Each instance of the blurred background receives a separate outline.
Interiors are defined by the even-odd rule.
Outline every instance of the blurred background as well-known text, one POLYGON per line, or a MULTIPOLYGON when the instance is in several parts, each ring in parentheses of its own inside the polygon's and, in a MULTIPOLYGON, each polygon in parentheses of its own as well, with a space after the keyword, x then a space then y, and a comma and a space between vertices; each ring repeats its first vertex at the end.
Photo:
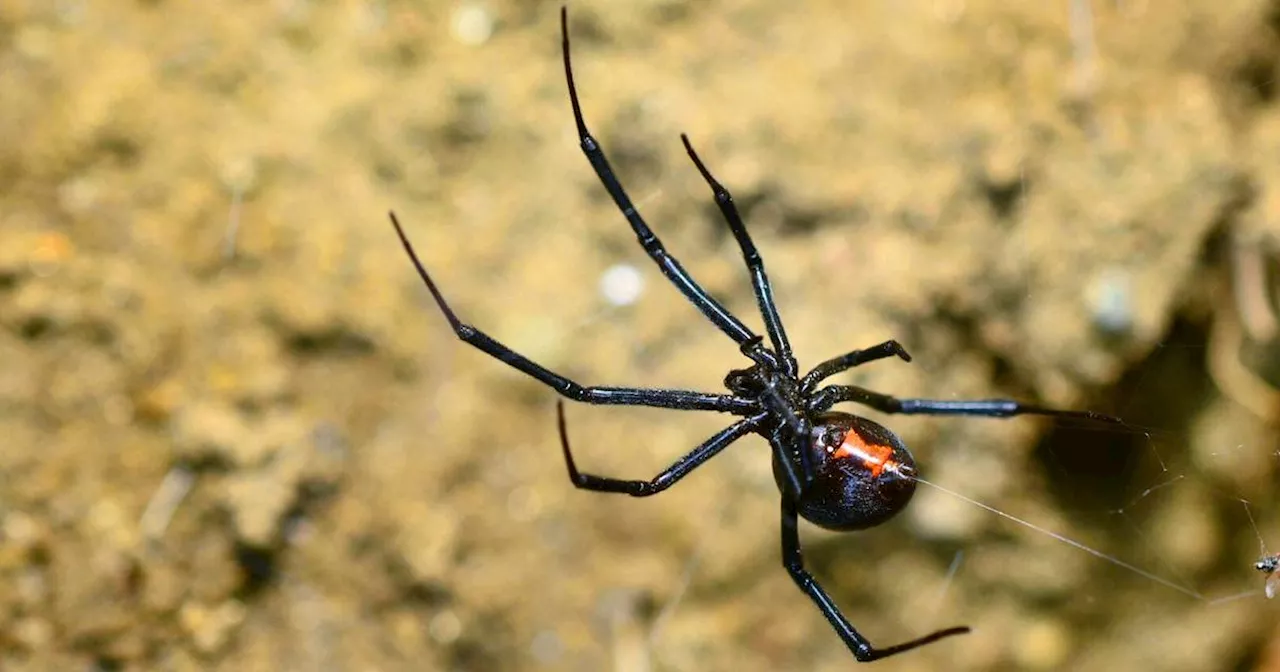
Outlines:
MULTIPOLYGON (((748 437, 664 495, 643 501, 574 491, 558 453, 552 392, 456 340, 405 259, 385 215, 394 208, 460 316, 547 366, 587 383, 720 389, 724 374, 746 360, 670 287, 642 253, 577 148, 560 60, 555 2, 354 0, 216 3, 0 0, 0 578, 0 670, 849 670, 854 659, 779 565, 777 498, 764 441, 748 437)), ((925 485, 902 516, 874 530, 844 536, 803 528, 809 565, 858 628, 881 646, 961 623, 975 631, 878 664, 876 670, 1280 670, 1278 614, 1252 564, 1280 540, 1276 479, 1280 368, 1276 263, 1280 256, 1280 4, 1272 0, 1082 0, 713 1, 574 2, 569 21, 585 115, 653 228, 698 280, 756 329, 760 323, 736 247, 677 138, 684 131, 736 198, 764 256, 801 365, 897 337, 916 361, 882 361, 841 377, 890 394, 956 399, 1002 396, 1121 414, 1125 429, 1024 420, 892 418, 930 481, 1097 550, 1092 554, 925 485)), ((707 414, 569 405, 568 423, 583 471, 646 479, 728 422, 707 414)))

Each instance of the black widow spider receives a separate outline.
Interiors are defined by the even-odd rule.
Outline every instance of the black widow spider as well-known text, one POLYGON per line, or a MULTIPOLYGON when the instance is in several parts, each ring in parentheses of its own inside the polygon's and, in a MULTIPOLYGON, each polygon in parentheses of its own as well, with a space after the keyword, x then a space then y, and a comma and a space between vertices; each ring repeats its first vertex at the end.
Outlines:
POLYGON ((603 185, 629 223, 645 251, 667 278, 715 325, 737 343, 742 353, 754 363, 750 367, 730 371, 723 382, 731 394, 665 389, 583 386, 528 359, 458 318, 422 265, 393 212, 390 220, 420 276, 459 339, 543 383, 570 400, 592 404, 641 406, 730 413, 743 418, 716 434, 649 481, 623 480, 579 472, 571 453, 565 427, 563 400, 556 403, 563 454, 571 481, 579 489, 644 497, 662 492, 739 439, 754 432, 767 439, 772 449, 773 472, 781 494, 781 561, 800 589, 811 598, 859 662, 876 660, 969 631, 968 627, 952 627, 894 646, 877 648, 851 625, 827 593, 804 567, 796 516, 835 531, 868 529, 887 521, 907 505, 916 488, 914 459, 902 441, 890 430, 864 417, 828 409, 840 402, 856 402, 886 413, 1005 417, 1029 414, 1119 422, 1116 418, 1092 412, 1049 409, 1008 400, 957 400, 900 399, 851 385, 818 385, 828 377, 868 362, 893 357, 911 361, 909 354, 894 340, 831 358, 800 377, 761 259, 727 190, 711 175, 684 134, 681 138, 687 153, 709 187, 745 259, 772 348, 703 289, 667 251, 633 205, 584 121, 571 70, 566 8, 560 9, 563 59, 569 95, 582 150, 603 185))

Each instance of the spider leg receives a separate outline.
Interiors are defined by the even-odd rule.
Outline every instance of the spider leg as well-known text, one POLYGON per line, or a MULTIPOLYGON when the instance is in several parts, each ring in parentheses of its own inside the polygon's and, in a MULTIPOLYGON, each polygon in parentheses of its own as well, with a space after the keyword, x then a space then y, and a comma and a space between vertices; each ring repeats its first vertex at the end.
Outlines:
POLYGON ((907 362, 911 362, 911 357, 900 343, 895 340, 889 340, 869 348, 860 350, 854 350, 820 363, 804 376, 801 382, 801 390, 806 393, 811 391, 824 379, 849 369, 877 360, 895 356, 907 362))
POLYGON ((749 415, 760 411, 758 402, 731 395, 705 393, 693 391, 594 386, 584 386, 547 369, 512 350, 476 328, 461 322, 450 307, 422 264, 395 216, 391 213, 391 221, 405 249, 423 281, 459 339, 543 383, 565 397, 573 400, 592 404, 646 406, 684 410, 703 410, 727 412, 739 415, 749 415))
POLYGON ((664 275, 713 323, 743 348, 743 353, 758 362, 776 365, 776 356, 760 346, 759 337, 702 288, 667 251, 662 243, 649 227, 631 201, 612 169, 602 149, 587 128, 581 109, 572 72, 567 24, 567 8, 561 7, 561 19, 563 59, 570 98, 581 147, 602 184, 629 223, 646 253, 659 267, 664 275))
POLYGON ((831 598, 804 567, 797 525, 797 510, 793 499, 783 496, 781 510, 781 540, 783 565, 801 590, 810 597, 859 662, 869 662, 907 651, 951 636, 968 633, 970 629, 966 626, 947 628, 907 642, 886 648, 876 648, 849 623, 831 598))
POLYGON ((1002 418, 1024 415, 1036 415, 1088 420, 1119 424, 1123 424, 1123 420, 1110 415, 1084 410, 1062 410, 1027 404, 1006 399, 967 400, 901 399, 849 385, 831 385, 820 390, 812 397, 811 410, 818 412, 828 409, 834 404, 846 401, 856 402, 886 413, 971 416, 1002 418))
POLYGON ((801 459, 797 466, 797 461, 793 459, 794 448, 790 447, 785 438, 785 426, 780 424, 771 434, 769 441, 777 462, 781 467, 787 486, 784 496, 800 499, 814 477, 811 459, 806 459, 809 451, 800 451, 801 459))
POLYGON ((793 496, 800 497, 813 481, 814 473, 810 451, 805 449, 805 442, 811 441, 812 424, 808 418, 796 412, 791 405, 787 403, 772 380, 766 385, 762 399, 770 413, 783 419, 770 437, 770 443, 782 466, 793 496), (793 438, 799 445, 793 449, 788 447, 785 431, 790 430, 793 438), (798 456, 799 472, 790 452, 798 456))
POLYGON ((713 177, 693 148, 686 134, 681 134, 681 139, 690 158, 713 192, 716 203, 727 223, 739 246, 752 280, 753 286, 768 335, 788 375, 797 375, 797 365, 775 302, 770 282, 766 274, 763 261, 746 228, 729 191, 713 177))
POLYGON ((654 495, 667 489, 737 440, 755 430, 769 416, 763 413, 743 419, 717 433, 649 481, 608 478, 579 472, 572 455, 567 434, 563 402, 557 400, 557 417, 559 433, 564 457, 570 478, 576 488, 599 492, 628 494, 634 497, 644 497, 654 495))

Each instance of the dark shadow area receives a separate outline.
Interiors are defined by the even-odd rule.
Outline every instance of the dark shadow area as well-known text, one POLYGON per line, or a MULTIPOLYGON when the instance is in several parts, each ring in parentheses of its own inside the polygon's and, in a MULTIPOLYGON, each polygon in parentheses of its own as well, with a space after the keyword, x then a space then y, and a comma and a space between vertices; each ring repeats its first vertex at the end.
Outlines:
POLYGON ((1118 415, 1127 425, 1121 428, 1061 422, 1038 443, 1034 454, 1043 468, 1051 495, 1066 510, 1111 511, 1127 505, 1145 489, 1160 483, 1161 465, 1153 450, 1153 444, 1166 464, 1178 457, 1172 449, 1179 449, 1194 418, 1216 393, 1204 365, 1208 326, 1179 316, 1155 350, 1124 373, 1116 385, 1089 407, 1118 415))

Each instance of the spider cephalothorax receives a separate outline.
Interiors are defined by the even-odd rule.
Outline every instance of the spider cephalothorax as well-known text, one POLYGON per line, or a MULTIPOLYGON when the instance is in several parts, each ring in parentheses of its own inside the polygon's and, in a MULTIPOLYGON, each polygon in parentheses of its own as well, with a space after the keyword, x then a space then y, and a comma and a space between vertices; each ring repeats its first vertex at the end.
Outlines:
POLYGON ((886 427, 860 416, 830 410, 836 403, 855 402, 885 413, 1006 417, 1029 414, 1117 421, 1111 417, 1086 411, 1055 410, 1002 399, 965 401, 897 398, 852 385, 819 385, 831 376, 868 362, 893 357, 910 362, 910 355, 894 340, 827 359, 800 377, 760 256, 728 191, 708 171, 686 136, 681 135, 686 152, 709 187, 742 253, 762 315, 769 345, 699 286, 666 249, 635 208, 584 121, 571 70, 566 12, 561 11, 563 61, 572 110, 582 149, 598 178, 630 225, 642 248, 674 285, 753 362, 749 367, 731 371, 723 381, 730 394, 668 389, 585 386, 545 368, 459 320, 423 266, 394 215, 390 216, 402 243, 433 298, 460 339, 550 387, 567 399, 592 404, 645 406, 683 410, 718 411, 741 417, 650 480, 623 480, 579 472, 569 448, 562 402, 556 407, 562 452, 572 483, 580 489, 644 497, 665 490, 737 440, 754 432, 770 442, 775 477, 780 491, 782 560, 798 587, 811 598, 859 661, 875 660, 969 631, 967 627, 951 627, 895 646, 876 648, 848 622, 830 597, 804 567, 797 526, 798 516, 832 530, 859 530, 882 524, 906 506, 916 487, 914 459, 901 440, 886 427))

